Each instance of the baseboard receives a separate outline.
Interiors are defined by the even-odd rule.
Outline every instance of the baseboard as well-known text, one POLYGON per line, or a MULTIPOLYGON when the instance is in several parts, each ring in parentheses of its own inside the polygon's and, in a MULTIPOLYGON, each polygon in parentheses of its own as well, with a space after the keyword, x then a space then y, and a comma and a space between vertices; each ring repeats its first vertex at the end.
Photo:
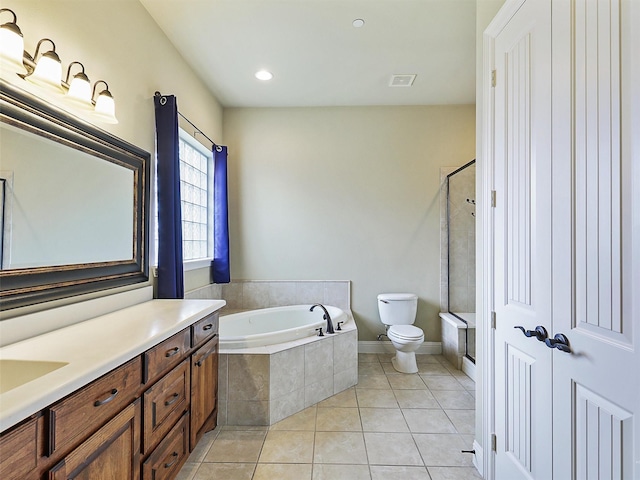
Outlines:
POLYGON ((465 356, 465 357, 462 358, 462 366, 461 370, 468 376, 473 380, 475 381, 475 375, 476 367, 475 363, 474 363, 465 356))
POLYGON ((483 449, 474 438, 473 447, 475 452, 473 460, 474 465, 482 477, 484 468, 483 462, 483 449))
MULTIPOLYGON (((358 353, 394 353, 395 350, 390 341, 358 341, 358 353)), ((429 354, 438 355, 442 354, 442 346, 441 342, 424 342, 416 351, 417 354, 429 354)))

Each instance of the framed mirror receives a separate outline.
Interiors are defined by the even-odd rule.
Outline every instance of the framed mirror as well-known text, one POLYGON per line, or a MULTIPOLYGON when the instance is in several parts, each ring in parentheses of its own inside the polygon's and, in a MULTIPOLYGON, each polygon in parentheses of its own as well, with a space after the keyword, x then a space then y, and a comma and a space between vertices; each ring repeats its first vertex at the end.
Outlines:
POLYGON ((150 154, 0 79, 0 309, 4 310, 130 284, 148 281, 148 222, 150 154))

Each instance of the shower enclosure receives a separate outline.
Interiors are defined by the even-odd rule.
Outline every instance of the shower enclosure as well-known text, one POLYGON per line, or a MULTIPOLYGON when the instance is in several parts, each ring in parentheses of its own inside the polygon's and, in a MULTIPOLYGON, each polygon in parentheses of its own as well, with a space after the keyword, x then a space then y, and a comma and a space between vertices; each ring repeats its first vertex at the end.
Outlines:
POLYGON ((446 205, 444 209, 443 236, 443 247, 447 247, 443 254, 443 273, 442 278, 446 295, 442 302, 446 304, 446 311, 455 318, 450 322, 456 324, 457 335, 463 344, 458 347, 460 354, 469 361, 475 364, 475 298, 476 294, 475 281, 476 277, 475 232, 475 186, 476 172, 475 159, 447 174, 443 182, 443 192, 446 197, 446 205))

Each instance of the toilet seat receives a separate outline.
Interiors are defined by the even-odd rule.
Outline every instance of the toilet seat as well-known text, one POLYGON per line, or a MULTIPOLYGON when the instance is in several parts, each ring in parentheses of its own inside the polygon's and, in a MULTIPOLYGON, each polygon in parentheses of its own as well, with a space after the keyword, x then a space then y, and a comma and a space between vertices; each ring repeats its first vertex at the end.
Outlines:
POLYGON ((397 338, 401 340, 417 340, 422 339, 424 335, 423 331, 419 328, 412 325, 394 325, 389 328, 388 334, 397 338))

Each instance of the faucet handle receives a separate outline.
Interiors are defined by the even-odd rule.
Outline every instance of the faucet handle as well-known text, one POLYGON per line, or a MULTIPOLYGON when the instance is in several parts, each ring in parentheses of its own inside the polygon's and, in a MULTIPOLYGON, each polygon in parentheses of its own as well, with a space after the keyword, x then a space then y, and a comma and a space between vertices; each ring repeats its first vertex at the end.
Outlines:
POLYGON ((341 328, 341 324, 345 323, 343 322, 345 321, 340 321, 337 324, 337 328, 335 329, 340 331, 342 330, 341 328))
POLYGON ((323 327, 318 327, 320 328, 316 328, 315 331, 319 331, 318 336, 323 337, 321 336, 325 336, 324 335, 322 328, 323 327))

